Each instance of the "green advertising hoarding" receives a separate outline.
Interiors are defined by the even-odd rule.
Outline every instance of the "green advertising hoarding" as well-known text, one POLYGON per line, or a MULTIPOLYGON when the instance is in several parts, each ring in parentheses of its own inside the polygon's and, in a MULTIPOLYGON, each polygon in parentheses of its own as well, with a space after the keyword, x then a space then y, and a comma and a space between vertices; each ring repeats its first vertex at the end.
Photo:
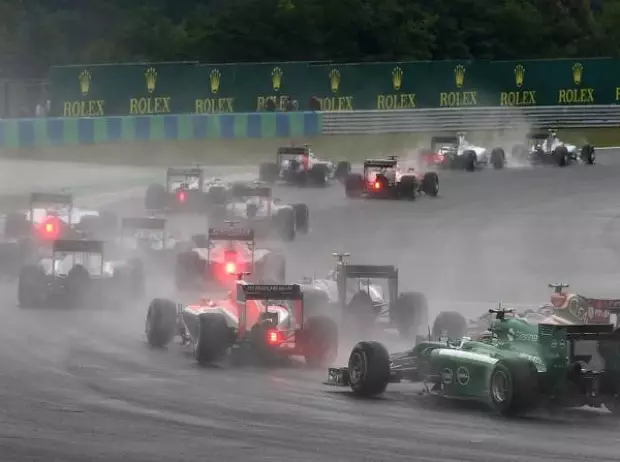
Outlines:
POLYGON ((337 64, 315 63, 262 63, 240 64, 162 63, 54 67, 51 73, 52 115, 63 117, 81 117, 193 113, 202 114, 264 111, 269 100, 274 101, 276 110, 284 110, 289 98, 297 101, 299 110, 311 109, 311 99, 316 100, 323 111, 380 110, 480 106, 526 106, 592 104, 616 104, 620 97, 620 59, 601 58, 575 60, 401 62, 337 64))

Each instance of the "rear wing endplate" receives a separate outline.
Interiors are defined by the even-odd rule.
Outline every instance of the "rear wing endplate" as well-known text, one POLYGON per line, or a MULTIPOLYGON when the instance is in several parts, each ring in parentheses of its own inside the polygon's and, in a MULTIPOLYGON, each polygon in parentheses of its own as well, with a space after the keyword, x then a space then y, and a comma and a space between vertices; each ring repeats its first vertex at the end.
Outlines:
POLYGON ((364 168, 372 167, 381 168, 392 168, 396 166, 397 165, 397 161, 396 159, 386 160, 377 160, 369 159, 364 162, 364 168))
POLYGON ((37 203, 58 204, 72 206, 73 204, 73 195, 64 193, 54 193, 32 192, 30 198, 30 203, 37 203))
POLYGON ((254 232, 252 229, 240 228, 208 228, 208 239, 212 241, 219 241, 223 240, 230 241, 254 241, 254 232))
POLYGON ((398 270, 396 267, 389 265, 355 265, 347 264, 342 266, 345 276, 349 278, 376 278, 393 279, 398 277, 398 270))
POLYGON ((302 292, 300 287, 298 284, 286 285, 274 285, 252 284, 238 284, 238 299, 242 301, 249 300, 303 300, 302 292))
POLYGON ((121 228, 125 229, 142 230, 164 230, 166 225, 167 220, 165 218, 149 217, 126 217, 121 219, 121 228))
POLYGON ((56 240, 53 244, 53 251, 56 253, 60 253, 64 252, 69 253, 103 253, 103 241, 83 240, 56 240))
POLYGON ((167 177, 176 176, 197 177, 201 177, 203 174, 203 170, 199 168, 175 168, 171 167, 167 169, 167 177))

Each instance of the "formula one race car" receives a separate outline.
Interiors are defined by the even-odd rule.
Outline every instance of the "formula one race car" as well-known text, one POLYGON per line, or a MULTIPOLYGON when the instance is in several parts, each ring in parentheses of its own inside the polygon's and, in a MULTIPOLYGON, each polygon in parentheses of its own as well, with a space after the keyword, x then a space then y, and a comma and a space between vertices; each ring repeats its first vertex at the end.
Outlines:
POLYGON ((341 320, 344 325, 354 328, 357 334, 367 332, 378 320, 387 318, 388 325, 397 329, 402 337, 407 338, 415 334, 419 327, 428 325, 428 309, 426 296, 417 292, 399 293, 398 269, 393 266, 379 265, 367 265, 349 264, 345 260, 349 253, 333 253, 337 260, 335 269, 324 278, 305 278, 301 285, 308 306, 315 312, 324 312, 341 320), (384 294, 382 283, 387 283, 387 294, 384 294))
POLYGON ((174 212, 191 212, 204 213, 208 211, 211 206, 225 204, 227 199, 227 187, 221 180, 216 178, 207 180, 203 169, 199 167, 191 168, 168 168, 166 172, 166 179, 164 185, 156 183, 150 184, 146 190, 145 205, 146 210, 174 212))
POLYGON ((549 130, 548 133, 530 133, 527 137, 529 145, 515 145, 512 150, 512 155, 514 159, 528 162, 532 164, 549 164, 561 166, 565 166, 577 161, 590 165, 595 164, 595 150, 593 146, 589 144, 584 144, 580 150, 577 146, 565 143, 558 138, 555 130, 549 130))
POLYGON ((113 235, 118 225, 118 218, 112 212, 80 209, 73 206, 73 195, 64 193, 47 193, 35 192, 30 195, 30 203, 28 209, 7 214, 5 220, 4 241, 0 242, 0 272, 5 275, 12 275, 16 276, 19 269, 25 262, 37 260, 41 251, 49 255, 52 241, 59 239, 77 239, 86 237, 105 239, 113 235))
POLYGON ((404 168, 399 163, 397 157, 393 156, 384 160, 365 160, 362 174, 350 172, 345 181, 345 190, 347 197, 354 198, 361 197, 384 198, 404 198, 412 200, 421 194, 436 197, 439 191, 439 180, 436 172, 418 173, 412 168, 404 168))
POLYGON ((382 394, 389 383, 403 381, 422 382, 426 393, 447 398, 476 400, 488 404, 502 415, 509 416, 525 413, 542 405, 552 405, 564 407, 577 407, 586 406, 599 408, 605 405, 611 412, 620 417, 620 331, 610 324, 594 325, 568 325, 536 324, 523 319, 506 316, 506 310, 489 310, 495 316, 490 327, 492 335, 476 341, 464 338, 457 342, 423 341, 406 351, 390 355, 384 346, 377 342, 359 342, 352 351, 346 368, 329 368, 327 384, 350 387, 357 396, 368 397, 382 394))
POLYGON ((70 307, 100 306, 107 307, 123 306, 127 301, 141 297, 145 283, 141 265, 133 261, 105 261, 103 254, 103 242, 84 240, 55 240, 53 244, 51 257, 41 258, 38 264, 26 265, 20 271, 18 285, 18 301, 20 306, 26 308, 42 307, 49 304, 70 307))
POLYGON ((150 346, 164 347, 178 334, 181 339, 181 344, 192 347, 195 358, 199 363, 212 363, 223 359, 231 349, 232 360, 238 364, 250 363, 264 365, 280 363, 281 359, 293 356, 304 356, 307 364, 313 367, 328 366, 337 355, 338 335, 336 324, 327 317, 305 317, 302 293, 298 285, 253 285, 240 280, 236 284, 235 292, 225 299, 203 300, 199 303, 179 306, 170 300, 156 299, 150 303, 146 323, 146 336, 150 346))
POLYGON ((505 151, 500 147, 490 149, 478 146, 468 142, 465 138, 466 132, 458 132, 454 137, 432 137, 430 151, 422 151, 422 162, 426 165, 440 168, 464 170, 469 171, 475 171, 481 167, 485 167, 490 164, 496 169, 502 169, 505 164, 505 151))
MULTIPOLYGON (((283 204, 272 198, 272 189, 269 185, 260 182, 242 183, 238 182, 231 185, 229 193, 230 200, 226 206, 222 219, 238 221, 242 227, 252 229, 258 236, 267 236, 275 232, 280 238, 286 241, 294 240, 297 233, 306 234, 309 229, 309 211, 307 205, 302 203, 292 204, 283 204)), ((210 224, 214 218, 212 213, 210 217, 210 224)))
MULTIPOLYGON (((567 293, 562 290, 570 286, 562 283, 557 283, 547 285, 554 289, 550 302, 537 307, 531 307, 516 309, 512 307, 510 316, 518 317, 533 323, 569 325, 592 324, 603 324, 616 323, 611 317, 620 310, 620 299, 608 299, 592 298, 573 293, 567 293)), ((492 314, 486 313, 475 319, 466 319, 460 312, 452 311, 443 311, 437 315, 432 328, 432 339, 445 338, 456 339, 466 336, 476 339, 489 335, 489 328, 493 319, 492 314)))
POLYGON ((253 282, 283 282, 285 278, 285 258, 274 250, 256 248, 254 233, 251 229, 233 227, 234 223, 229 223, 230 227, 220 228, 209 228, 207 236, 193 236, 196 247, 180 253, 177 256, 175 275, 176 285, 179 290, 185 290, 202 289, 206 287, 233 287, 238 273, 249 273, 253 282))
POLYGON ((278 180, 282 180, 288 183, 303 186, 311 184, 321 186, 325 186, 330 180, 335 179, 341 180, 345 178, 351 170, 351 164, 347 161, 341 161, 335 166, 331 161, 321 160, 316 157, 308 144, 303 147, 282 147, 278 149, 277 155, 277 159, 275 163, 261 163, 259 167, 259 180, 272 183, 278 180))

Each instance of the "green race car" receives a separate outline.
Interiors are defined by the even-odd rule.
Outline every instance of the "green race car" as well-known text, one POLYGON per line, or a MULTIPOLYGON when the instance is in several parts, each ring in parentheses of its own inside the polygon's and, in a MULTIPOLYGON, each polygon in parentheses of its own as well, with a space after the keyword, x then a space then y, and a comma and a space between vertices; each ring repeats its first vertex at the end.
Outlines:
POLYGON ((384 346, 378 342, 364 341, 358 343, 351 351, 347 368, 329 368, 327 385, 349 387, 357 396, 370 397, 383 393, 389 383, 404 381, 422 382, 426 393, 447 398, 468 399, 487 403, 501 414, 509 416, 523 413, 544 405, 567 407, 606 407, 615 415, 620 416, 620 331, 611 324, 567 325, 534 323, 520 317, 505 316, 512 311, 500 308, 489 311, 495 316, 489 329, 490 335, 474 341, 466 337, 457 342, 443 341, 421 341, 411 349, 401 353, 390 355, 384 346))

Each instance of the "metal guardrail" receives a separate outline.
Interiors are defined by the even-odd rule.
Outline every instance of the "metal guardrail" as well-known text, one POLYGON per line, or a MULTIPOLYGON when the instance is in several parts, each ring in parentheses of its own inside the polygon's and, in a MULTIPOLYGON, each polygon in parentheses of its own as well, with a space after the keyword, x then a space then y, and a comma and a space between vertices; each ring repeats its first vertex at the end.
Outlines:
POLYGON ((501 130, 527 126, 531 128, 547 128, 620 127, 620 105, 585 105, 583 106, 545 106, 524 108, 510 107, 479 107, 374 111, 322 112, 323 120, 322 133, 327 135, 346 134, 370 134, 413 132, 434 132, 464 130, 501 130))

